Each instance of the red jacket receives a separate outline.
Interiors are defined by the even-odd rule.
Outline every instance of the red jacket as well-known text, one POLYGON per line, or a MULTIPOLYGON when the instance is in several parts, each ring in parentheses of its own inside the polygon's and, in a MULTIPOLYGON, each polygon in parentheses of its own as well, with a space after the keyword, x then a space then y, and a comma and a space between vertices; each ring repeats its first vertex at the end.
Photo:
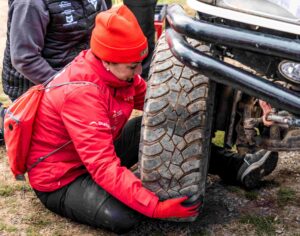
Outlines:
POLYGON ((84 173, 89 172, 96 183, 125 204, 143 214, 151 217, 159 199, 155 194, 143 187, 141 182, 127 167, 122 167, 114 149, 114 142, 121 132, 133 109, 143 109, 146 84, 140 76, 136 76, 132 83, 120 80, 104 69, 102 64, 89 50, 83 52, 49 84, 49 86, 71 81, 87 81, 95 84, 83 83, 65 85, 57 88, 46 90, 38 111, 33 133, 32 144, 27 165, 31 165, 40 157, 46 155, 72 139, 72 143, 41 162, 28 173, 30 184, 34 189, 45 192, 54 191, 66 185, 84 173))

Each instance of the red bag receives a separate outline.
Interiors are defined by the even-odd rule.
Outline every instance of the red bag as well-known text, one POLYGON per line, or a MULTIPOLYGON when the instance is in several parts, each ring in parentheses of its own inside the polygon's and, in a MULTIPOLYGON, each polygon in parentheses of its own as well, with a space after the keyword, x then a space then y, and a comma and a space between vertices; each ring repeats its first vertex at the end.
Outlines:
POLYGON ((31 141, 32 130, 38 108, 45 89, 44 85, 40 84, 32 87, 15 101, 12 104, 7 110, 5 115, 4 122, 4 136, 6 147, 9 164, 11 169, 17 180, 24 180, 24 174, 27 170, 26 163, 31 141))
POLYGON ((12 172, 17 180, 25 180, 24 174, 46 158, 68 145, 72 140, 69 141, 64 144, 46 155, 41 157, 34 163, 28 168, 26 167, 28 154, 30 148, 32 133, 33 126, 40 101, 44 94, 45 89, 51 89, 70 84, 79 84, 92 85, 97 86, 96 84, 89 82, 85 81, 81 81, 67 82, 50 86, 45 86, 54 78, 52 77, 47 81, 43 84, 37 85, 32 87, 22 95, 15 101, 9 107, 6 112, 4 119, 4 136, 9 164, 12 172))

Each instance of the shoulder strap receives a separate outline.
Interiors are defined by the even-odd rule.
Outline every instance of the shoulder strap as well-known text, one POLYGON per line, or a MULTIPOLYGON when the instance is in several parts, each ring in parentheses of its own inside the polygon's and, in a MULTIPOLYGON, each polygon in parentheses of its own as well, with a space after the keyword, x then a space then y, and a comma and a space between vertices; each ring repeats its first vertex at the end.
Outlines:
POLYGON ((44 82, 42 83, 44 87, 50 82, 53 80, 57 73, 59 73, 59 71, 56 73, 44 82))
POLYGON ((65 147, 73 141, 71 140, 70 140, 58 148, 54 150, 46 155, 41 157, 28 168, 27 172, 28 172, 37 165, 44 160, 53 154, 57 152, 63 148, 65 147))
POLYGON ((92 82, 86 81, 74 81, 70 82, 66 82, 58 84, 56 84, 51 86, 47 86, 43 89, 50 89, 60 87, 65 85, 74 84, 80 84, 91 85, 99 87, 98 86, 98 85, 92 82))
MULTIPOLYGON (((71 63, 72 62, 69 63, 62 68, 62 69, 58 71, 44 82, 42 83, 44 86, 45 88, 47 84, 53 80, 56 76, 56 75, 60 73, 68 67, 71 63)), ((47 5, 46 2, 45 4, 47 5)))

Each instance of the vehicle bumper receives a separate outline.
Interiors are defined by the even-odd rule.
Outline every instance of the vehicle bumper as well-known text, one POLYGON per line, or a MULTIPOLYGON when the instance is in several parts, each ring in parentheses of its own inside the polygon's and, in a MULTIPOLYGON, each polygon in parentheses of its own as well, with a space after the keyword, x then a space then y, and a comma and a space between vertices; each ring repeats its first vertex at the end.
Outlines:
POLYGON ((176 58, 186 65, 195 70, 200 71, 215 82, 227 85, 253 96, 263 100, 271 104, 272 106, 286 110, 295 114, 300 115, 300 99, 299 95, 274 83, 242 70, 224 62, 200 52, 187 43, 182 35, 199 40, 210 42, 217 44, 224 45, 257 52, 269 55, 296 61, 300 61, 300 41, 293 40, 251 31, 230 28, 222 25, 216 25, 202 21, 193 19, 187 16, 179 5, 171 5, 167 11, 167 19, 170 26, 166 31, 166 38, 172 52, 176 58))

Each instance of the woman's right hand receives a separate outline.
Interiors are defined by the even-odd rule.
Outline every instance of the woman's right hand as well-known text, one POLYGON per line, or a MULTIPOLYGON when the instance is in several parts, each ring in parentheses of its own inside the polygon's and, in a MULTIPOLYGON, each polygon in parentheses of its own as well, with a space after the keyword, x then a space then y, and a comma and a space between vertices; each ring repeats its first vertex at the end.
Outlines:
POLYGON ((183 206, 182 204, 186 199, 187 201, 188 197, 182 197, 178 198, 175 198, 166 200, 158 203, 153 214, 153 218, 158 218, 162 219, 171 218, 185 218, 197 216, 198 214, 199 207, 201 206, 201 203, 197 203, 191 206, 183 206))

